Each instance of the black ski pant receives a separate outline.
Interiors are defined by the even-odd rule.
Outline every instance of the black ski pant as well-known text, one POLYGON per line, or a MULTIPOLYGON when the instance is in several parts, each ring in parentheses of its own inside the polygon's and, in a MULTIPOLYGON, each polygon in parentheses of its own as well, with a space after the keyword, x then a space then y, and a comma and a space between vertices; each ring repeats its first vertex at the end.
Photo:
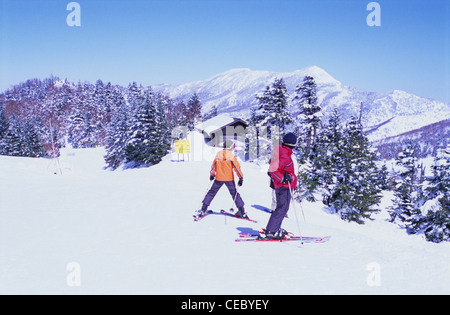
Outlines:
POLYGON ((275 190, 276 194, 276 198, 277 204, 275 211, 272 212, 271 216, 267 225, 266 230, 273 233, 277 232, 280 228, 283 220, 288 212, 291 198, 290 189, 285 187, 280 187, 275 190))
POLYGON ((240 195, 237 191, 236 186, 234 181, 219 181, 215 180, 212 186, 208 192, 207 193, 203 201, 203 204, 205 204, 209 206, 217 193, 224 184, 225 184, 229 191, 238 208, 238 209, 244 206, 244 203, 240 195))

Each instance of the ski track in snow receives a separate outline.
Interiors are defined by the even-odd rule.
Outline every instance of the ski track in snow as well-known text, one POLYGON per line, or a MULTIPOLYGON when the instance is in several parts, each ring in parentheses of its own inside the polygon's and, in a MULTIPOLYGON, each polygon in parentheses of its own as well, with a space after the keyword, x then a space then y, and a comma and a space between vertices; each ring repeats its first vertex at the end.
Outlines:
MULTIPOLYGON (((186 162, 172 162, 170 154, 158 165, 148 168, 111 171, 104 169, 103 148, 78 150, 64 149, 60 159, 63 175, 54 175, 55 166, 51 160, 5 157, 0 155, 0 294, 277 294, 450 294, 450 243, 434 244, 424 241, 422 236, 409 236, 395 225, 385 221, 387 214, 385 210, 376 216, 376 220, 362 225, 343 222, 337 216, 324 213, 321 203, 302 203, 306 221, 304 222, 299 203, 295 204, 303 236, 332 235, 331 241, 323 244, 301 244, 297 242, 275 243, 235 243, 240 232, 254 232, 266 226, 270 214, 260 209, 271 207, 271 195, 266 172, 253 163, 241 163, 245 180, 240 192, 246 204, 246 210, 255 223, 218 215, 212 215, 199 222, 194 222, 192 216, 199 207, 209 184, 210 161, 186 162), (80 265, 80 286, 69 286, 67 280, 70 273, 67 267, 72 261, 80 265), (371 269, 367 269, 372 262, 379 266, 379 285, 370 286, 371 269)), ((233 201, 224 186, 214 200, 210 208, 214 210, 229 209, 233 201)), ((298 234, 293 205, 283 224, 283 228, 298 234)), ((386 194, 382 206, 389 205, 391 195, 386 194)))

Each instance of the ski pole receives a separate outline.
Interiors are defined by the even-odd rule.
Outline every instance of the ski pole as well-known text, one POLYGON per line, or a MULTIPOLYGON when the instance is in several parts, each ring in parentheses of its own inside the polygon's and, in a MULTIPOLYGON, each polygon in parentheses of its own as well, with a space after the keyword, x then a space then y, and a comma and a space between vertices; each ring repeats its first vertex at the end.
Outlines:
MULTIPOLYGON (((232 207, 230 208, 231 212, 234 212, 234 208, 233 208, 235 204, 236 198, 238 194, 238 185, 235 184, 235 190, 236 188, 235 194, 233 200, 232 207)), ((237 208, 237 205, 236 206, 237 208)))
POLYGON ((301 244, 303 244, 302 237, 302 235, 299 222, 295 205, 295 201, 293 195, 292 189, 289 181, 288 180, 288 184, 291 196, 293 206, 296 220, 297 228, 298 226, 299 233, 301 244))
POLYGON ((306 223, 306 219, 305 216, 301 202, 302 201, 299 202, 302 214, 305 224, 306 223))
MULTIPOLYGON (((215 181, 210 181, 210 183, 208 187, 205 192, 205 198, 207 193, 208 193, 212 186, 214 182, 215 181)), ((203 200, 200 204, 200 209, 202 208, 203 202, 203 200)))

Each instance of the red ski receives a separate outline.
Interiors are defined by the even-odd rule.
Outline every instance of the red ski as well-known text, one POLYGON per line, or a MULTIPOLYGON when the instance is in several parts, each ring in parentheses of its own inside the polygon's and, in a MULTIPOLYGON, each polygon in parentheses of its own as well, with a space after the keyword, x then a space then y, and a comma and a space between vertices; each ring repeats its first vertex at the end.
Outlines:
POLYGON ((300 241, 303 243, 324 243, 328 241, 331 237, 331 236, 312 237, 306 236, 286 236, 285 238, 281 239, 272 239, 260 238, 259 235, 241 234, 240 233, 240 238, 239 238, 234 241, 239 242, 275 242, 296 241, 300 241))

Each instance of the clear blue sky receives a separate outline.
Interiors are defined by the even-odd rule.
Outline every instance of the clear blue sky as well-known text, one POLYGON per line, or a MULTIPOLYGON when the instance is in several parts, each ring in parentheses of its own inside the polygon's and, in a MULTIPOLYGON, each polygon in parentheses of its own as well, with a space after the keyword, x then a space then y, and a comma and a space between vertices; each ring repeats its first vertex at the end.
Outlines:
POLYGON ((33 77, 44 78, 51 74, 74 81, 86 81, 94 82, 98 79, 124 85, 134 81, 147 85, 162 83, 179 83, 205 79, 232 68, 249 68, 254 70, 291 71, 313 65, 317 65, 345 84, 368 91, 387 92, 398 89, 450 103, 450 0, 378 0, 381 7, 381 27, 369 27, 366 23, 368 0, 141 0, 78 0, 81 7, 81 27, 69 27, 66 22, 68 0, 0 0, 0 90, 33 77))

